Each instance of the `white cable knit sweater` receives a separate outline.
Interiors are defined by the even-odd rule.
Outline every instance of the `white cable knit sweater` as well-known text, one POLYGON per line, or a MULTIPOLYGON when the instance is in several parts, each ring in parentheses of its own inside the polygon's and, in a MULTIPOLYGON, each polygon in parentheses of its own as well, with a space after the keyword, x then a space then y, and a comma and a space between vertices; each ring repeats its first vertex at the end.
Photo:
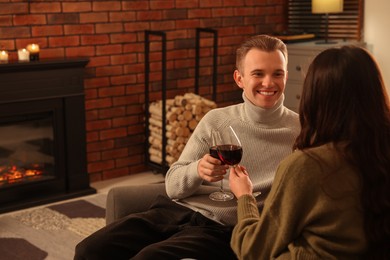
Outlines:
MULTIPOLYGON (((243 94, 244 103, 211 110, 200 121, 187 143, 178 161, 171 166, 166 175, 166 190, 169 197, 179 203, 194 210, 215 221, 228 225, 235 225, 237 220, 237 205, 236 200, 221 202, 211 200, 208 196, 211 192, 219 190, 220 182, 207 182, 200 178, 197 172, 198 161, 208 152, 211 143, 210 136, 211 129, 222 129, 228 126, 232 125, 240 139, 243 149, 243 156, 240 164, 246 167, 253 183, 254 192, 261 191, 262 195, 256 198, 260 209, 264 200, 270 189, 276 169, 280 161, 292 152, 292 146, 300 129, 298 115, 283 105, 284 98, 283 94, 275 106, 270 109, 263 109, 252 104, 243 94)), ((228 176, 224 178, 224 188, 228 190, 228 176)))

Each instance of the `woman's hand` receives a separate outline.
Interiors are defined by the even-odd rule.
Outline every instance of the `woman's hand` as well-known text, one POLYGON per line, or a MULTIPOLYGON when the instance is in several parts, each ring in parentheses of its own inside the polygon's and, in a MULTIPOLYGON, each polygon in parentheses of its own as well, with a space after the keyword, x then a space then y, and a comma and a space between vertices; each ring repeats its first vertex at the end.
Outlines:
POLYGON ((243 195, 248 194, 252 194, 253 189, 253 185, 246 170, 243 166, 238 165, 230 170, 229 183, 230 188, 232 192, 233 192, 237 199, 243 195))
POLYGON ((220 160, 213 157, 209 154, 205 154, 201 159, 198 164, 198 173, 201 178, 209 182, 215 182, 220 181, 227 172, 230 166, 222 164, 220 160))

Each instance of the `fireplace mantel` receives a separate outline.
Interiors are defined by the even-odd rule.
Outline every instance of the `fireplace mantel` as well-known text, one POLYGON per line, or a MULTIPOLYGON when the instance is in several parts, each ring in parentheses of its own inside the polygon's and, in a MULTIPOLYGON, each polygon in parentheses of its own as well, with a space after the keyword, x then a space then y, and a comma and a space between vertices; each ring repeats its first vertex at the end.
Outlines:
MULTIPOLYGON (((54 171, 56 175, 50 180, 46 180, 0 186, 0 213, 80 196, 95 193, 94 189, 89 186, 89 177, 87 172, 84 90, 83 84, 85 67, 90 60, 82 58, 75 59, 53 60, 45 60, 29 62, 20 62, 0 63, 0 127, 9 125, 20 120, 28 120, 42 114, 49 115, 53 130, 53 143, 55 159, 54 171)), ((0 146, 8 142, 2 142, 0 137, 0 146)), ((0 162, 5 161, 4 156, 0 158, 0 162)))

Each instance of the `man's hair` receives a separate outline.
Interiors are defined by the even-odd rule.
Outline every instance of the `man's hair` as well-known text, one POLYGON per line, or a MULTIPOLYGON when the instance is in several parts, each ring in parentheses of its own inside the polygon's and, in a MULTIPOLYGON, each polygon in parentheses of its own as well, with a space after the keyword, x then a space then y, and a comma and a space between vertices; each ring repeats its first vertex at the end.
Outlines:
POLYGON ((267 35, 257 35, 250 38, 240 45, 236 52, 236 68, 243 74, 243 67, 242 62, 248 52, 252 49, 256 49, 267 52, 280 51, 288 62, 288 54, 286 45, 278 38, 267 35))

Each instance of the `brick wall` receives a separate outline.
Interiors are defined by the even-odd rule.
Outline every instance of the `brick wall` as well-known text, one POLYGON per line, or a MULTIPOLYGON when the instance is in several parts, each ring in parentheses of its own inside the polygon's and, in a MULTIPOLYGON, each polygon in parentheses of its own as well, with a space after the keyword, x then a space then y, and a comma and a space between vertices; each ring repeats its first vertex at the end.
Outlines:
MULTIPOLYGON (((166 32, 167 42, 167 97, 172 99, 175 95, 193 92, 194 87, 195 43, 196 28, 212 28, 218 30, 218 79, 217 100, 218 106, 224 106, 241 100, 241 91, 235 86, 232 76, 234 65, 234 52, 238 44, 251 35, 283 30, 285 0, 162 0, 92 1, 0 0, 0 46, 9 51, 11 60, 17 61, 17 50, 33 42, 38 43, 41 49, 40 58, 89 57, 90 61, 87 67, 85 83, 85 94, 88 171, 92 182, 140 172, 147 169, 144 162, 144 64, 144 48, 145 30, 162 31, 166 32)), ((200 94, 209 98, 212 79, 212 37, 207 34, 202 34, 201 43, 200 94)), ((161 99, 161 40, 152 36, 150 47, 150 81, 151 101, 161 99)))

